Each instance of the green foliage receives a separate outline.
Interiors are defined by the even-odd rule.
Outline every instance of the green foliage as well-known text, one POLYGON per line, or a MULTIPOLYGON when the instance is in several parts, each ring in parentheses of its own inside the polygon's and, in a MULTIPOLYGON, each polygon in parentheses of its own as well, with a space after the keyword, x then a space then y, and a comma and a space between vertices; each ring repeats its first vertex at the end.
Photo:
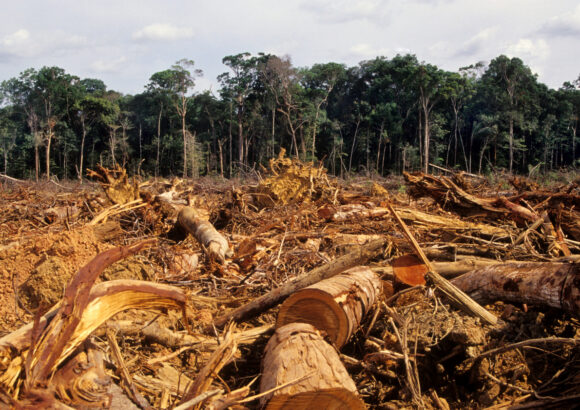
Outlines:
POLYGON ((342 176, 363 170, 380 174, 422 169, 430 162, 447 167, 475 172, 505 170, 522 173, 549 174, 564 167, 573 168, 580 165, 578 151, 578 126, 580 114, 580 80, 566 82, 558 91, 547 88, 520 59, 500 55, 487 65, 480 62, 451 73, 419 60, 413 55, 374 58, 350 67, 333 62, 295 68, 290 58, 261 53, 241 53, 224 57, 222 61, 227 70, 217 78, 221 86, 217 96, 209 92, 193 94, 196 78, 202 74, 189 59, 180 60, 167 69, 152 74, 142 93, 126 96, 111 90, 99 79, 80 79, 58 67, 25 70, 17 77, 3 81, 0 87, 0 170, 18 177, 33 177, 52 172, 61 177, 75 177, 78 169, 116 162, 144 175, 234 175, 239 170, 253 169, 257 164, 265 164, 283 148, 291 155, 307 161, 321 160, 331 173, 342 176))

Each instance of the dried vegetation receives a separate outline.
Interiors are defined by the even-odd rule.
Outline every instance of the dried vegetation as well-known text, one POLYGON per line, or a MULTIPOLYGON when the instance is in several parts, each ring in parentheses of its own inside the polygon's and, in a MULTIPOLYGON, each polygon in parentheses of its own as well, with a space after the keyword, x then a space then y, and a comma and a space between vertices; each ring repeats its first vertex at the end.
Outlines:
POLYGON ((405 174, 403 179, 338 181, 328 176, 323 169, 284 157, 282 152, 254 184, 205 179, 140 181, 129 179, 123 169, 90 171, 95 182, 81 185, 37 184, 11 180, 1 181, 0 210, 0 408, 77 407, 146 408, 310 408, 331 403, 352 408, 572 408, 580 398, 580 267, 580 188, 575 182, 545 190, 524 179, 512 179, 513 188, 500 190, 483 179, 463 174, 444 176, 405 174))

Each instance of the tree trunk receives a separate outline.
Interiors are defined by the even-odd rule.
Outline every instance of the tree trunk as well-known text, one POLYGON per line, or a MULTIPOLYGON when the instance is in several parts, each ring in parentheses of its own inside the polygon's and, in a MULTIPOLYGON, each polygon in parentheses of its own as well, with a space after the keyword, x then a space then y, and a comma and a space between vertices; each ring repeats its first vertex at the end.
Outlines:
POLYGON ((514 153, 514 122, 513 118, 510 113, 509 126, 509 173, 512 174, 513 167, 514 153))
POLYGON ((294 323, 278 329, 267 344, 262 365, 262 373, 260 391, 264 393, 274 388, 278 389, 263 396, 260 400, 260 407, 268 409, 302 409, 306 408, 315 409, 366 409, 365 404, 358 396, 355 384, 342 363, 335 349, 325 342, 321 335, 311 325, 302 323, 294 323), (285 387, 277 388, 288 383, 285 387))
POLYGON ((79 163, 78 176, 82 184, 83 167, 84 157, 84 148, 86 137, 87 132, 86 131, 86 127, 85 122, 83 117, 81 117, 82 133, 81 141, 80 154, 79 163))
MULTIPOLYGON (((181 123, 183 142, 183 178, 187 178, 187 149, 188 143, 187 145, 189 135, 190 135, 186 129, 187 100, 184 94, 181 97, 181 107, 176 102, 176 107, 177 111, 181 118, 181 123)), ((194 171, 194 156, 192 153, 192 175, 194 171)), ((195 151, 195 146, 193 144, 192 151, 195 151)))
POLYGON ((46 180, 49 181, 50 179, 50 152, 52 136, 49 132, 49 135, 47 136, 46 145, 46 180))
POLYGON ((381 282, 375 273, 367 267, 358 266, 341 274, 317 283, 296 292, 289 297, 280 308, 276 326, 279 328, 287 324, 297 322, 308 323, 326 333, 335 346, 339 349, 348 341, 361 322, 362 318, 371 308, 381 291, 381 282))
POLYGON ((350 153, 349 162, 349 166, 348 170, 349 174, 351 172, 352 164, 352 159, 354 154, 354 150, 356 145, 356 141, 360 123, 361 122, 360 117, 357 121, 353 138, 353 140, 350 153))
POLYGON ((491 266, 469 272, 452 280, 453 284, 461 289, 478 302, 488 302, 499 300, 510 302, 527 303, 558 308, 572 313, 576 315, 580 315, 580 269, 577 264, 561 263, 514 262, 491 266))
POLYGON ((270 157, 274 157, 275 155, 275 122, 276 110, 274 106, 272 109, 271 134, 271 148, 270 157))
POLYGON ((160 152, 161 130, 161 123, 163 107, 163 104, 161 104, 160 107, 157 124, 157 144, 155 172, 155 176, 156 178, 159 174, 160 168, 160 152))
POLYGON ((39 178, 40 161, 39 148, 37 143, 36 142, 34 147, 35 149, 35 181, 38 182, 39 178))
POLYGON ((430 131, 429 116, 430 112, 429 103, 429 99, 424 97, 422 102, 423 112, 424 129, 423 127, 424 136, 423 152, 424 158, 424 171, 427 175, 428 172, 429 162, 430 136, 430 131))
POLYGON ((199 219, 194 209, 187 207, 183 207, 178 215, 178 221, 181 226, 198 240, 198 242, 204 246, 209 257, 223 264, 225 262, 225 258, 232 256, 227 239, 217 231, 213 225, 208 221, 199 219))
POLYGON ((238 157, 239 165, 237 166, 242 166, 244 162, 244 146, 245 140, 244 142, 243 125, 243 109, 242 98, 241 94, 238 98, 238 116, 237 114, 238 120, 238 150, 239 148, 238 157))

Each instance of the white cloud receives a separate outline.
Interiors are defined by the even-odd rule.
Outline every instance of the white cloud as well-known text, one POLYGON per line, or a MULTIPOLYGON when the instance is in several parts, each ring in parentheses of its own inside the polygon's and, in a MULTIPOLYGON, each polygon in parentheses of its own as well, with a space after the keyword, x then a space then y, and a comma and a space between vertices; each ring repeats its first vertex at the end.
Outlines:
POLYGON ((302 4, 302 8, 315 14, 321 21, 335 23, 342 23, 364 19, 369 20, 381 19, 384 15, 386 7, 389 2, 388 0, 312 0, 302 4))
POLYGON ((388 56, 391 52, 391 50, 384 48, 375 48, 370 45, 366 43, 360 43, 350 47, 349 51, 353 54, 365 58, 373 58, 379 56, 388 56))
POLYGON ((147 26, 133 33, 133 39, 138 40, 173 40, 184 39, 193 37, 193 29, 190 27, 179 27, 168 24, 156 23, 147 26))
POLYGON ((462 44, 456 52, 455 55, 457 57, 470 57, 478 54, 485 46, 485 45, 490 43, 493 39, 498 30, 497 25, 492 27, 488 27, 481 30, 476 34, 462 44))
POLYGON ((0 52, 7 56, 18 58, 29 58, 49 56, 60 56, 69 54, 88 45, 87 37, 71 34, 61 30, 54 30, 35 33, 31 33, 25 29, 20 29, 0 39, 0 52))
POLYGON ((122 56, 115 59, 107 60, 98 60, 93 62, 90 67, 93 70, 100 73, 105 72, 117 72, 126 64, 127 60, 126 56, 122 56))
POLYGON ((24 42, 29 39, 30 33, 25 29, 20 29, 15 32, 4 37, 0 41, 1 44, 6 47, 10 47, 15 46, 24 42))
POLYGON ((563 36, 580 37, 580 5, 578 5, 572 13, 568 13, 553 17, 540 29, 540 33, 547 34, 553 36, 563 36))
POLYGON ((507 54, 512 56, 522 58, 525 62, 526 58, 530 58, 544 60, 548 57, 550 53, 550 49, 547 43, 544 39, 540 39, 534 40, 527 38, 521 38, 517 43, 509 45, 506 50, 507 54))

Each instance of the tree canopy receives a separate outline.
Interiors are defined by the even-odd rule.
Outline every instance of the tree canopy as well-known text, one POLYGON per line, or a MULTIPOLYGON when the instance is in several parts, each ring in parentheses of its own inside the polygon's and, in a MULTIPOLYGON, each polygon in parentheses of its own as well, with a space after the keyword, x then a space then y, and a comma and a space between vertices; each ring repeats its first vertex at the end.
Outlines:
POLYGON ((190 59, 182 59, 167 69, 152 74, 142 93, 128 96, 109 89, 102 80, 94 78, 81 79, 59 67, 29 68, 16 77, 4 80, 0 86, 0 155, 3 173, 19 178, 82 177, 85 168, 119 163, 134 173, 145 175, 212 175, 232 176, 264 163, 282 149, 304 161, 320 161, 336 175, 362 171, 385 175, 406 170, 428 170, 429 163, 477 173, 501 169, 514 173, 527 173, 529 169, 549 170, 576 167, 578 163, 576 146, 580 113, 580 77, 566 82, 557 91, 542 84, 521 59, 500 55, 487 64, 479 62, 451 73, 408 54, 363 61, 352 67, 332 62, 315 64, 310 67, 295 67, 288 56, 244 53, 223 57, 224 73, 218 76, 219 94, 194 92, 196 78, 203 74, 190 59))

